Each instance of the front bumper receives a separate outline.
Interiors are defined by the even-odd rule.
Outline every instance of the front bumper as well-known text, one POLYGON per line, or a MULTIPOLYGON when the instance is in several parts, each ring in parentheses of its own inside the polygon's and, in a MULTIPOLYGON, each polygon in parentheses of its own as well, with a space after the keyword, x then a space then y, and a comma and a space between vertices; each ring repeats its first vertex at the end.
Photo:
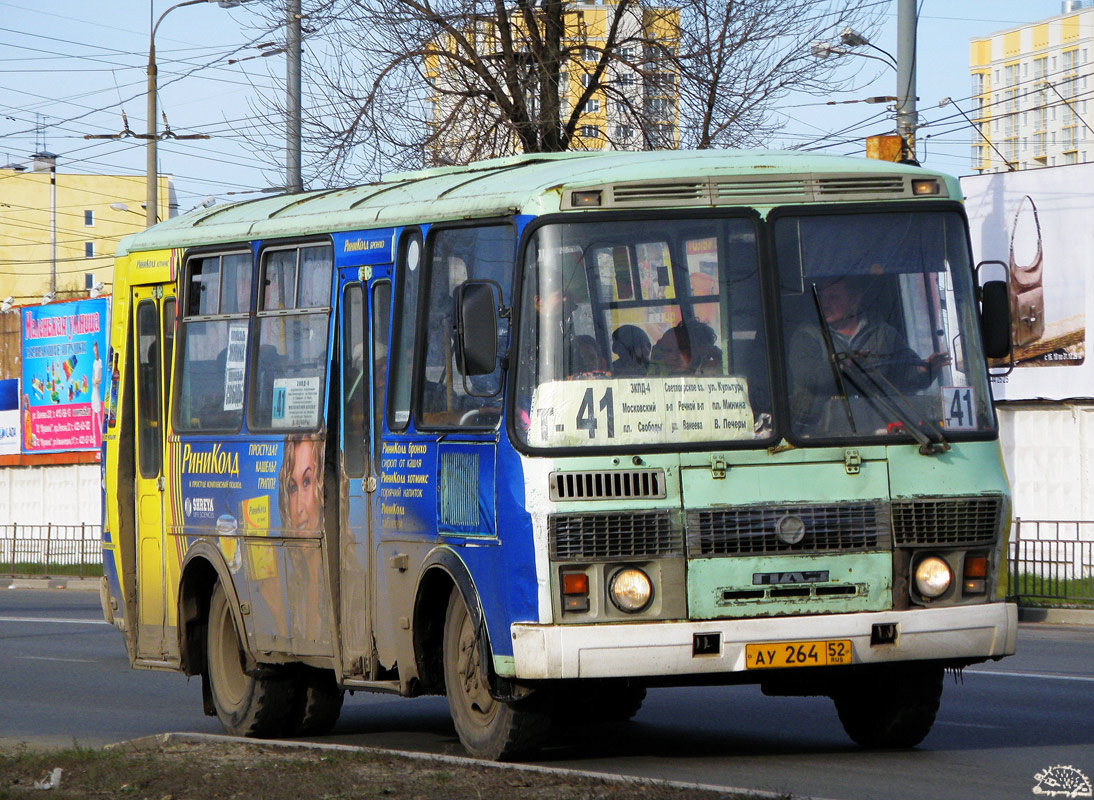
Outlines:
POLYGON ((921 660, 997 658, 1015 653, 1018 608, 1014 604, 994 603, 974 606, 814 616, 692 622, 660 622, 561 626, 517 623, 511 626, 513 645, 512 677, 525 680, 698 675, 745 671, 745 644, 810 640, 851 639, 855 664, 921 660), (707 655, 693 655, 695 634, 721 634, 721 651, 707 655), (895 643, 871 645, 871 632, 874 624, 897 624, 898 634, 895 643))

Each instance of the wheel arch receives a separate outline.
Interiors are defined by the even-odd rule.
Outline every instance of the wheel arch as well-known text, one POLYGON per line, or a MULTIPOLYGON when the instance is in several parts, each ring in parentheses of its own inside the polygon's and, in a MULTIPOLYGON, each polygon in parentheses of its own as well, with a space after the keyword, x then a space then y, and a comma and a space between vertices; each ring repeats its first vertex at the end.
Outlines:
MULTIPOLYGON (((184 673, 189 676, 206 672, 206 635, 211 594, 218 582, 223 587, 237 630, 241 632, 246 630, 243 624, 240 601, 230 572, 219 549, 204 541, 198 541, 190 547, 182 564, 178 602, 178 626, 180 665, 184 673)), ((245 636, 241 636, 243 646, 248 662, 254 662, 245 636)))
POLYGON ((459 591, 476 628, 480 633, 479 641, 484 650, 484 663, 491 664, 489 639, 479 595, 469 571, 460 556, 449 547, 438 547, 431 552, 422 563, 415 593, 412 630, 413 646, 418 676, 425 694, 444 694, 445 688, 442 659, 444 623, 447 606, 453 587, 459 591))

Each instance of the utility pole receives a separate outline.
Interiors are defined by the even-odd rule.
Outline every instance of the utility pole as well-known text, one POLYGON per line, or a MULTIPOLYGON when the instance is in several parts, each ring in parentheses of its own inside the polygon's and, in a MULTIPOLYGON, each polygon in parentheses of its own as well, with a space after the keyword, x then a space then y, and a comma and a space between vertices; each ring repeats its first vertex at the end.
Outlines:
POLYGON ((286 187, 287 193, 299 193, 303 191, 301 166, 301 132, 302 128, 301 103, 301 0, 287 0, 287 84, 286 187))
POLYGON ((896 127, 902 143, 902 155, 905 160, 916 161, 915 146, 916 130, 918 126, 916 76, 916 45, 917 23, 916 0, 898 0, 897 84, 896 127))

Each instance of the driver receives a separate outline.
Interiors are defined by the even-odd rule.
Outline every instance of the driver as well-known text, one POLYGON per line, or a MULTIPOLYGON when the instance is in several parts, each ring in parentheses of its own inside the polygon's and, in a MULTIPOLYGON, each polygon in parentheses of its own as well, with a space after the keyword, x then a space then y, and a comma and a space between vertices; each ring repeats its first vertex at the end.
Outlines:
MULTIPOLYGON (((903 335, 891 324, 873 315, 862 304, 862 286, 855 279, 844 277, 818 288, 821 311, 830 334, 835 353, 851 355, 867 372, 875 370, 902 392, 920 391, 930 385, 950 361, 949 353, 937 352, 924 359, 911 349, 903 335)), ((799 326, 791 338, 789 349, 789 364, 794 391, 792 405, 794 419, 799 422, 815 421, 821 400, 834 393, 831 361, 819 326, 807 323, 799 326)))

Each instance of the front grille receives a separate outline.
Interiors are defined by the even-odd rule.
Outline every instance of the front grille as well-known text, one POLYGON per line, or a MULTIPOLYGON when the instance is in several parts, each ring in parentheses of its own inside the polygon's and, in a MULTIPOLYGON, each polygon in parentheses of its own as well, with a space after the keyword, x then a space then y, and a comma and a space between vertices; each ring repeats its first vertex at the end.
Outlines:
POLYGON ((914 500, 894 501, 892 505, 893 529, 895 544, 900 547, 933 546, 945 545, 959 547, 992 544, 998 535, 1000 518, 1003 504, 1002 497, 947 498, 918 498, 914 500))
POLYGON ((833 505, 796 505, 762 506, 693 510, 687 513, 687 547, 691 557, 806 552, 857 551, 887 547, 889 543, 889 524, 883 505, 872 503, 833 505), (792 516, 802 520, 804 532, 800 542, 788 545, 777 534, 779 521, 792 516))
POLYGON ((553 514, 548 517, 549 550, 552 559, 563 561, 586 560, 602 560, 633 557, 647 557, 680 555, 682 551, 682 534, 673 524, 668 510, 632 513, 618 512, 579 514, 553 514))
POLYGON ((612 499, 657 499, 667 497, 664 471, 660 468, 645 470, 615 470, 568 472, 552 472, 549 477, 550 500, 554 501, 578 499, 583 500, 612 499))

